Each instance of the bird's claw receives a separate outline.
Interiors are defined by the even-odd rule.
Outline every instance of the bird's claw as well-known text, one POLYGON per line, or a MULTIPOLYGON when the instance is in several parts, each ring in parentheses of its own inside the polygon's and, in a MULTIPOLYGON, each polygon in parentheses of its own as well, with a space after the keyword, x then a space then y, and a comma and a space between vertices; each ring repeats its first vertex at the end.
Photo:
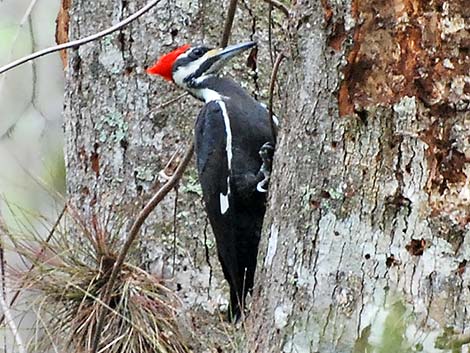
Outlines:
POLYGON ((269 182, 272 167, 272 163, 274 152, 274 146, 271 142, 267 142, 259 149, 259 155, 263 162, 260 168, 260 172, 263 174, 264 178, 257 185, 257 190, 264 193, 267 192, 267 189, 269 182))
POLYGON ((263 164, 267 162, 272 163, 272 159, 274 152, 274 146, 271 142, 267 142, 260 148, 259 153, 260 156, 263 161, 263 164))

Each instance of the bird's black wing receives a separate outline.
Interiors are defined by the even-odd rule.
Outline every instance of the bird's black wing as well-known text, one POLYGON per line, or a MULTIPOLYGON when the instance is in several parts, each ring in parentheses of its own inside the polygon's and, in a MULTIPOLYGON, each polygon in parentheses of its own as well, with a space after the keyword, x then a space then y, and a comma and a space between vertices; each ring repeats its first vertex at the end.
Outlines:
MULTIPOLYGON (((226 132, 221 105, 223 102, 214 101, 206 104, 201 111, 196 122, 195 133, 195 142, 198 172, 203 194, 204 202, 216 240, 218 255, 224 274, 230 286, 230 299, 232 315, 237 315, 240 311, 238 304, 243 297, 244 269, 245 255, 240 254, 240 234, 236 224, 239 220, 234 218, 238 213, 234 202, 233 195, 228 193, 228 181, 229 174, 226 144, 226 132), (225 194, 229 203, 229 208, 221 207, 221 201, 225 194)), ((256 261, 256 252, 249 257, 256 261)))
POLYGON ((226 141, 224 121, 220 105, 217 101, 213 101, 206 104, 199 113, 196 123, 195 130, 195 146, 197 162, 197 167, 200 181, 203 191, 205 202, 210 203, 212 208, 216 202, 219 209, 220 209, 219 199, 220 193, 227 194, 228 187, 227 182, 227 178, 229 174, 226 149, 226 141))
MULTIPOLYGON (((259 153, 261 146, 270 139, 269 132, 262 120, 258 121, 250 114, 256 106, 247 107, 247 111, 237 108, 235 98, 225 101, 215 101, 207 103, 200 112, 195 127, 195 141, 198 172, 203 194, 205 205, 216 240, 218 253, 225 277, 230 285, 232 314, 236 316, 240 311, 240 305, 244 300, 247 292, 252 289, 259 240, 265 207, 266 194, 256 192, 256 185, 262 178, 259 171, 262 163, 259 153), (229 148, 231 155, 231 171, 228 166, 227 133, 231 134, 232 142, 229 148), (226 129, 222 107, 229 113, 230 129, 226 129), (223 199, 228 207, 223 207, 223 199)), ((261 119, 265 119, 266 111, 262 109, 261 114, 261 119)))

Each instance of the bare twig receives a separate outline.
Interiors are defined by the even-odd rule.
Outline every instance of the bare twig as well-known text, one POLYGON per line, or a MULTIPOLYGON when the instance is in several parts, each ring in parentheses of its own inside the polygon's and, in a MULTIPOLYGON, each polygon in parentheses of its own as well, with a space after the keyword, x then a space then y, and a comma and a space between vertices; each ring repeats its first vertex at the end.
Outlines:
POLYGON ((155 183, 156 184, 152 186, 152 189, 155 189, 161 185, 163 181, 168 181, 171 177, 179 164, 181 155, 183 149, 180 145, 177 149, 170 158, 170 159, 165 166, 159 173, 158 175, 159 177, 155 183))
POLYGON ((275 7, 281 11, 287 16, 289 16, 290 12, 290 9, 285 5, 279 1, 275 0, 262 0, 265 2, 271 4, 275 7))
MULTIPOLYGON (((64 206, 56 221, 50 231, 44 242, 47 244, 51 239, 56 230, 60 223, 66 211, 68 205, 64 205, 64 206)), ((21 288, 15 292, 15 293, 10 301, 10 306, 11 306, 15 303, 21 292, 21 288)), ((42 255, 44 251, 44 246, 40 251, 36 257, 36 259, 39 259, 42 255)), ((29 274, 35 267, 35 263, 33 263, 30 267, 26 273, 27 274, 29 274)), ((5 312, 0 319, 0 325, 2 324, 5 318, 5 312)), ((23 283, 19 286, 22 287, 23 283)))
MULTIPOLYGON (((20 29, 22 28, 28 19, 33 9, 37 2, 37 0, 32 0, 29 5, 25 12, 25 13, 22 18, 20 24, 20 29)), ((18 36, 18 32, 15 38, 15 42, 18 36)))
POLYGON ((17 348, 19 353, 26 353, 25 347, 22 339, 19 333, 15 323, 11 314, 10 309, 5 301, 5 300, 1 294, 0 297, 0 305, 4 313, 5 319, 6 317, 6 322, 10 329, 14 338, 16 345, 17 348))
POLYGON ((36 52, 14 61, 0 68, 0 74, 12 69, 27 62, 45 55, 53 53, 61 50, 70 48, 74 47, 78 47, 84 44, 97 40, 118 30, 124 27, 138 18, 147 12, 160 2, 160 0, 152 0, 146 5, 138 11, 115 25, 97 33, 84 38, 65 43, 55 46, 44 49, 36 52))
POLYGON ((151 113, 157 112, 171 105, 181 99, 185 97, 190 94, 187 92, 185 92, 161 104, 153 109, 150 110, 151 113))
POLYGON ((271 128, 271 130, 275 139, 276 139, 277 135, 277 131, 276 126, 273 119, 273 102, 274 90, 278 72, 281 61, 286 57, 283 53, 279 53, 277 57, 273 67, 270 81, 269 92, 269 103, 268 107, 269 111, 269 116, 271 128))
POLYGON ((177 225, 177 219, 178 201, 179 193, 178 186, 175 186, 174 190, 175 190, 174 208, 173 213, 173 245, 172 274, 174 275, 175 271, 176 259, 176 253, 177 225))
POLYGON ((224 31, 222 37, 220 45, 223 47, 227 46, 231 32, 234 17, 237 6, 237 0, 231 0, 229 6, 225 23, 224 27, 224 31))
MULTIPOLYGON (((137 237, 143 224, 153 210, 176 185, 181 178, 192 157, 194 149, 194 145, 192 142, 171 178, 157 191, 140 212, 137 216, 130 230, 127 238, 114 264, 102 298, 103 303, 107 306, 109 305, 113 288, 118 275, 123 264, 126 256, 131 246, 137 237)), ((97 320, 95 335, 92 342, 91 353, 96 353, 98 348, 101 335, 106 315, 108 311, 106 307, 102 307, 97 320)))
MULTIPOLYGON (((0 241, 0 255, 1 275, 1 290, 0 295, 4 301, 6 298, 6 276, 5 272, 6 262, 4 255, 4 246, 3 241, 0 241)), ((5 349, 6 346, 6 337, 4 334, 3 343, 5 349)), ((3 316, 5 315, 4 313, 3 316)), ((0 327, 2 326, 1 324, 0 327)))

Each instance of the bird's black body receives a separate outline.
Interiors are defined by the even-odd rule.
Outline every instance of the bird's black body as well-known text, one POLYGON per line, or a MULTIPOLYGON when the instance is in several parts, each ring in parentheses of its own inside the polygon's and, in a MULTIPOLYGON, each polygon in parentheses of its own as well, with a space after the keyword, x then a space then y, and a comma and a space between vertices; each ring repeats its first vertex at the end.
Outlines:
POLYGON ((204 81, 204 86, 221 94, 221 99, 207 102, 200 112, 196 122, 195 131, 197 166, 205 204, 211 225, 216 238, 218 254, 224 274, 230 286, 230 297, 231 315, 238 316, 248 291, 252 290, 261 230, 265 211, 266 193, 257 191, 257 185, 265 177, 260 171, 263 162, 258 152, 266 142, 274 143, 267 110, 253 99, 236 83, 229 79, 214 76, 204 81), (231 144, 232 155, 230 169, 228 164, 227 143, 227 131, 224 120, 224 112, 220 103, 224 104, 230 122, 231 144), (222 214, 223 208, 220 195, 228 195, 228 209, 222 214))
POLYGON ((230 286, 230 303, 229 318, 234 319, 239 317, 243 308, 246 295, 253 287, 259 241, 265 210, 266 195, 274 149, 274 138, 267 110, 231 79, 218 77, 217 73, 224 63, 234 56, 256 45, 253 41, 220 49, 210 49, 204 46, 197 47, 183 46, 161 57, 155 65, 147 70, 150 74, 156 74, 174 82, 205 103, 197 118, 195 126, 195 142, 198 172, 206 209, 216 240, 218 255, 224 275, 230 286))

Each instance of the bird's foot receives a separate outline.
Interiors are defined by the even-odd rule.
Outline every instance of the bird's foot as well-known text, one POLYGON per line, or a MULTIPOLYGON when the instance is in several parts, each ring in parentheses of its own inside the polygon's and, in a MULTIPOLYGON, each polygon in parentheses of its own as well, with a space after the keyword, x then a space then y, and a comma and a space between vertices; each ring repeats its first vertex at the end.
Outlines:
POLYGON ((257 184, 257 191, 265 193, 267 192, 271 171, 272 167, 272 163, 274 152, 274 145, 270 142, 266 142, 260 149, 259 154, 263 162, 260 168, 259 172, 263 175, 263 179, 257 184))

